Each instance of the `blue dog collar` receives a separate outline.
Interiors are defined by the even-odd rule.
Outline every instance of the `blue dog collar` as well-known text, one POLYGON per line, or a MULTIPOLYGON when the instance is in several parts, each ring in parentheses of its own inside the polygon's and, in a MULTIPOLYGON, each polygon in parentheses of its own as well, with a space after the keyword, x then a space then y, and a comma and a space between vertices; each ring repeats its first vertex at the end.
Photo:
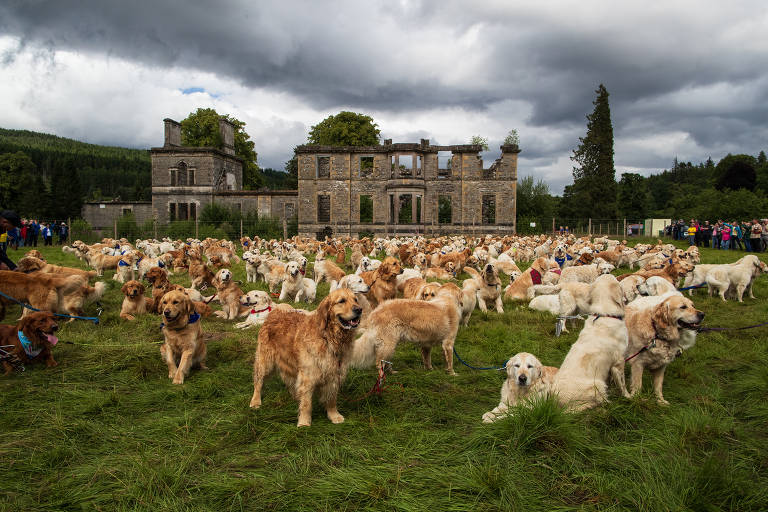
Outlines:
POLYGON ((20 341, 25 352, 30 359, 34 358, 42 352, 42 347, 36 349, 32 347, 32 343, 31 342, 22 331, 18 331, 17 335, 20 341))

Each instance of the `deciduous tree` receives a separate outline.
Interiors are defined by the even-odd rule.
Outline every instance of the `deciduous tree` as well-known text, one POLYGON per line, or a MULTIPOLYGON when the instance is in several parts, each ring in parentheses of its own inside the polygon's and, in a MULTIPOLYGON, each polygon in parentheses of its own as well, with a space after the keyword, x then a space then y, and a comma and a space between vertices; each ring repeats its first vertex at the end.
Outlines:
POLYGON ((371 146, 379 144, 380 130, 372 117, 362 114, 347 111, 343 111, 337 114, 329 116, 317 124, 311 127, 308 137, 309 144, 336 146, 371 146))

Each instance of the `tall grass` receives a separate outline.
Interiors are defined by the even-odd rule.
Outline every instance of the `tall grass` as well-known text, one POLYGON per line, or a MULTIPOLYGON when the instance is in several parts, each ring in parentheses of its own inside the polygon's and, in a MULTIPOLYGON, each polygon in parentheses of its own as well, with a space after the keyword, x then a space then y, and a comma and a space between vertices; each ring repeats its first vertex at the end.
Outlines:
MULTIPOLYGON (((497 371, 473 371, 457 364, 458 377, 446 376, 442 356, 435 355, 435 371, 425 372, 414 346, 401 345, 392 360, 398 373, 388 376, 386 393, 361 399, 377 379, 374 369, 352 371, 341 391, 340 409, 347 422, 333 426, 316 404, 311 428, 296 429, 297 405, 278 378, 266 381, 261 410, 249 410, 256 331, 235 331, 230 322, 211 318, 202 323, 209 340, 208 371, 194 371, 182 387, 171 385, 157 347, 162 338, 157 317, 145 316, 130 324, 118 318, 122 298, 117 282, 109 279, 100 326, 81 321, 63 325, 55 352, 59 367, 30 366, 25 373, 0 378, 0 511, 106 510, 333 510, 447 510, 768 510, 768 346, 765 329, 700 334, 697 345, 668 367, 664 396, 672 403, 666 408, 653 401, 648 379, 641 395, 629 401, 614 394, 607 406, 577 414, 565 413, 551 401, 541 400, 490 426, 479 422, 482 414, 496 406, 504 374, 497 371)), ((463 358, 477 365, 499 365, 517 351, 533 352, 546 364, 558 366, 580 329, 555 339, 553 317, 507 302, 504 314, 474 312, 469 327, 460 329, 455 346, 463 358)), ((758 323, 768 317, 768 289, 762 276, 755 285, 756 300, 723 303, 698 291, 694 303, 707 314, 705 325, 728 326, 758 323)), ((703 250, 706 262, 734 261, 741 253, 703 250)), ((54 248, 43 251, 50 262, 83 266, 54 248)), ((10 308, 6 323, 19 315, 19 308, 10 308)), ((188 285, 188 278, 181 274, 172 280, 188 285)), ((235 268, 236 278, 245 280, 243 268, 235 268)), ((243 284, 245 289, 266 289, 261 285, 243 284)), ((319 296, 327 294, 327 285, 320 285, 319 296)))

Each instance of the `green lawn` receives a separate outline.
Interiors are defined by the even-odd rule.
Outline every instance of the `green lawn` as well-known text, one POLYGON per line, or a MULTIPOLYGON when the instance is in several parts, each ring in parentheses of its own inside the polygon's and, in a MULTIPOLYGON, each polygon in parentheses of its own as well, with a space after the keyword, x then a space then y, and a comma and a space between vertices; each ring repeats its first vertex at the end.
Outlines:
MULTIPOLYGON (((38 364, 0 381, 0 511, 50 510, 216 510, 432 510, 768 510, 768 328, 699 335, 697 345, 668 367, 664 393, 671 406, 659 407, 651 397, 648 379, 642 395, 630 401, 617 396, 605 407, 579 414, 566 414, 547 400, 493 425, 481 424, 481 415, 497 405, 504 374, 497 371, 472 371, 455 361, 458 377, 447 376, 438 350, 433 356, 435 371, 423 370, 418 350, 406 344, 398 348, 385 394, 359 400, 375 383, 375 369, 352 371, 342 390, 339 408, 347 422, 334 426, 316 404, 311 428, 296 429, 297 406, 277 376, 266 382, 261 410, 249 410, 256 331, 235 332, 230 322, 210 318, 202 324, 209 337, 207 371, 193 371, 183 386, 172 386, 156 345, 162 340, 159 317, 145 316, 130 324, 118 318, 122 296, 117 282, 110 279, 100 326, 81 321, 62 325, 54 354, 60 366, 49 370, 38 364)), ((555 339, 553 317, 507 302, 504 314, 474 312, 469 327, 460 329, 455 346, 464 359, 478 365, 499 365, 518 351, 534 352, 544 364, 558 367, 580 329, 555 339)), ((705 326, 740 326, 766 321, 768 289, 763 275, 755 285, 756 300, 723 303, 699 291, 694 301, 706 314, 705 326)), ((703 262, 732 262, 744 253, 703 250, 703 262)), ((51 263, 84 266, 56 248, 43 251, 51 263)), ((4 322, 18 318, 19 308, 12 307, 4 322)), ((246 281, 243 266, 235 269, 236 278, 246 281)), ((325 297, 328 285, 320 285, 319 297, 325 297)), ((188 285, 186 274, 172 280, 188 285)))

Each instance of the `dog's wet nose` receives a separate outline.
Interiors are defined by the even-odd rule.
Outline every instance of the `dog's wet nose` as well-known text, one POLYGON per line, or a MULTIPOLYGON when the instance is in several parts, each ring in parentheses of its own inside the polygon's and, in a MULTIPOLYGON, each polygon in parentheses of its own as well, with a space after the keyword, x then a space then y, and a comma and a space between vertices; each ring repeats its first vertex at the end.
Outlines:
POLYGON ((362 312, 362 308, 358 307, 354 307, 356 308, 353 308, 353 312, 358 315, 360 315, 362 312))
POLYGON ((163 313, 165 317, 170 317, 171 315, 171 311, 169 310, 164 310, 164 313, 163 313))
POLYGON ((697 314, 697 318, 699 322, 704 319, 705 314, 703 312, 699 311, 697 314))
POLYGON ((519 383, 521 384, 525 384, 527 381, 527 376, 525 375, 520 375, 518 378, 519 383))

